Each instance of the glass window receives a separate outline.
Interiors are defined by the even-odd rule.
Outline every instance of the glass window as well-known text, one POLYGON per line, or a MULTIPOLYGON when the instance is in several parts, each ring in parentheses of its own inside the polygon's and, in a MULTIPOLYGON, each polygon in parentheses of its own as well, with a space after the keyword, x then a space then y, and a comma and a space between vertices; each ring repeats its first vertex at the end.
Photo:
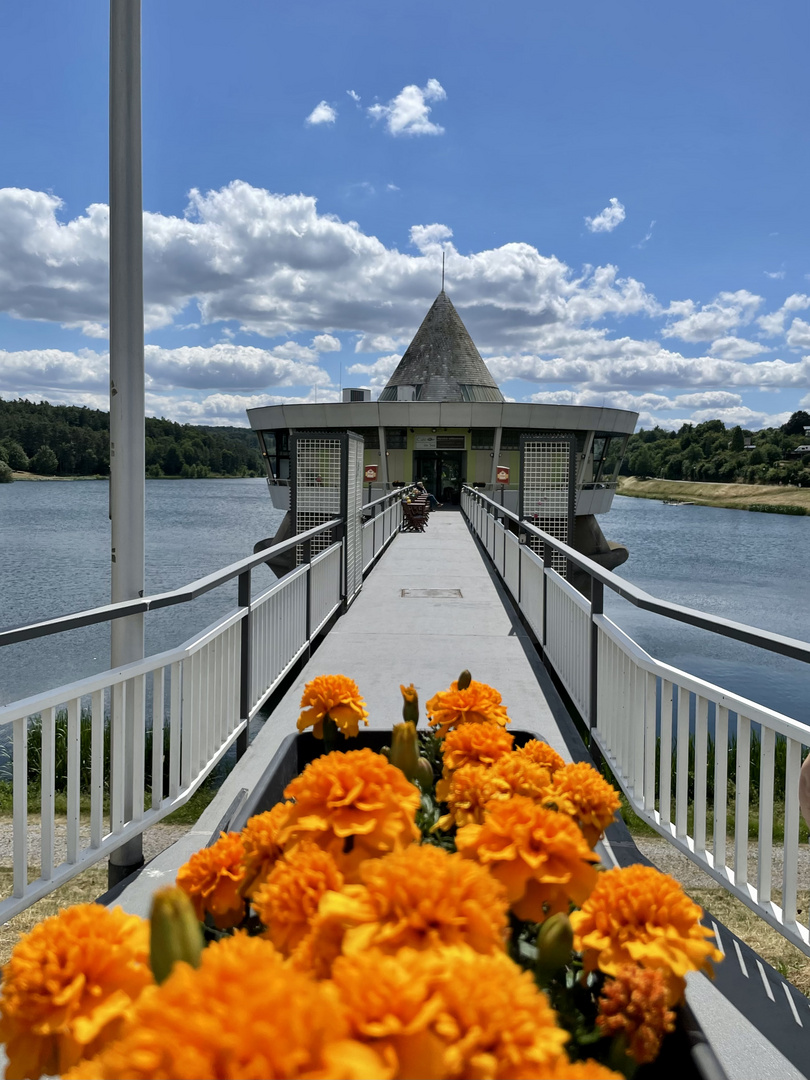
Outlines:
POLYGON ((477 429, 473 428, 471 435, 471 449, 491 449, 494 445, 494 441, 495 429, 477 429))
POLYGON ((407 449, 407 428, 385 428, 385 441, 387 449, 407 449))
POLYGON ((375 427, 364 428, 356 427, 351 429, 357 434, 363 437, 364 441, 364 449, 375 450, 379 450, 380 446, 379 437, 379 429, 375 427))

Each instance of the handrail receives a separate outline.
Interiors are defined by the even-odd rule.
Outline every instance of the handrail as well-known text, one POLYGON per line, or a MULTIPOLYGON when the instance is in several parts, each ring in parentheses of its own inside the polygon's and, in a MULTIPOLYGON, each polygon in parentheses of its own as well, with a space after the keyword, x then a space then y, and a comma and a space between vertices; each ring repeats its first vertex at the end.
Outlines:
POLYGON ((608 570, 563 542, 540 529, 479 491, 465 484, 465 489, 479 501, 490 504, 497 513, 512 520, 520 529, 536 537, 563 555, 570 562, 638 608, 768 650, 810 664, 810 644, 802 641, 704 612, 655 597, 608 570))
POLYGON ((377 499, 361 505, 361 512, 365 512, 368 509, 374 507, 387 500, 396 499, 400 497, 402 493, 408 491, 417 485, 413 482, 393 489, 377 499))
POLYGON ((326 531, 342 524, 342 518, 336 518, 231 564, 220 570, 193 581, 187 585, 171 591, 133 600, 120 602, 35 623, 0 630, 0 647, 11 644, 139 613, 189 602, 263 563, 305 542, 326 531))

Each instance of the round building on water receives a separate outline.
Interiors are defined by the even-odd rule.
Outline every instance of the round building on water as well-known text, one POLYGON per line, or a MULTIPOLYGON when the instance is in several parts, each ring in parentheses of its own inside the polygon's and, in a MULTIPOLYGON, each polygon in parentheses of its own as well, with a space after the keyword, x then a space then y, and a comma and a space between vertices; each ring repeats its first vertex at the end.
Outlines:
POLYGON ((526 509, 520 506, 521 439, 568 439, 572 447, 575 526, 571 545, 610 569, 624 562, 628 553, 625 547, 607 542, 595 517, 610 510, 624 450, 637 421, 637 413, 618 409, 506 402, 445 290, 440 292, 376 402, 366 388, 344 389, 342 402, 275 405, 248 410, 249 423, 258 436, 274 505, 285 509, 289 506, 290 432, 353 431, 364 438, 364 464, 377 466, 377 480, 370 486, 369 498, 420 479, 442 504, 457 504, 463 482, 482 490, 515 512, 526 509), (500 482, 507 468, 508 482, 500 482))

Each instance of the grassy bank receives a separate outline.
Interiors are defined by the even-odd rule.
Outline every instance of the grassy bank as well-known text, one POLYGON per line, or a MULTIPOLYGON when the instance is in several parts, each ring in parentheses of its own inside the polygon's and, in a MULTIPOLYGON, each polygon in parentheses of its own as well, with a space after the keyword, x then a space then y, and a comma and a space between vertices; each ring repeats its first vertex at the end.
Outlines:
POLYGON ((789 486, 694 482, 632 477, 619 477, 618 494, 649 499, 678 501, 725 508, 793 514, 810 514, 810 489, 789 486))

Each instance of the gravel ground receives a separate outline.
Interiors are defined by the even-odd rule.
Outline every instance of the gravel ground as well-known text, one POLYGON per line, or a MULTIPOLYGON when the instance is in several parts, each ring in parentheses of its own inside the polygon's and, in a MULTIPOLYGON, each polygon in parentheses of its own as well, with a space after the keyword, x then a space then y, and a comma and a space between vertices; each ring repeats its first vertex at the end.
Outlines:
MULTIPOLYGON (((143 834, 144 857, 147 862, 181 837, 190 829, 189 825, 169 825, 158 823, 145 830, 143 834)), ((11 867, 13 863, 13 828, 10 820, 0 822, 0 867, 11 867)), ((31 868, 40 866, 41 850, 41 834, 39 822, 29 819, 28 830, 28 863, 31 868)), ((67 858, 67 826, 65 820, 57 820, 55 828, 54 847, 54 865, 57 866, 67 858)), ((90 843, 90 823, 80 825, 80 843, 84 846, 90 843)))
MULTIPOLYGON (((687 890, 695 888, 707 888, 712 889, 723 888, 715 880, 705 873, 690 859, 679 852, 665 838, 641 837, 635 836, 634 840, 640 851, 659 869, 669 874, 681 883, 687 890)), ((799 845, 799 858, 798 886, 801 891, 810 888, 810 845, 799 845)), ((772 880, 776 891, 781 889, 783 857, 783 849, 779 847, 773 851, 772 866, 772 880)), ((757 878, 757 846, 755 842, 749 842, 749 881, 755 882, 757 878)), ((733 849, 729 849, 729 862, 733 862, 733 849)))

